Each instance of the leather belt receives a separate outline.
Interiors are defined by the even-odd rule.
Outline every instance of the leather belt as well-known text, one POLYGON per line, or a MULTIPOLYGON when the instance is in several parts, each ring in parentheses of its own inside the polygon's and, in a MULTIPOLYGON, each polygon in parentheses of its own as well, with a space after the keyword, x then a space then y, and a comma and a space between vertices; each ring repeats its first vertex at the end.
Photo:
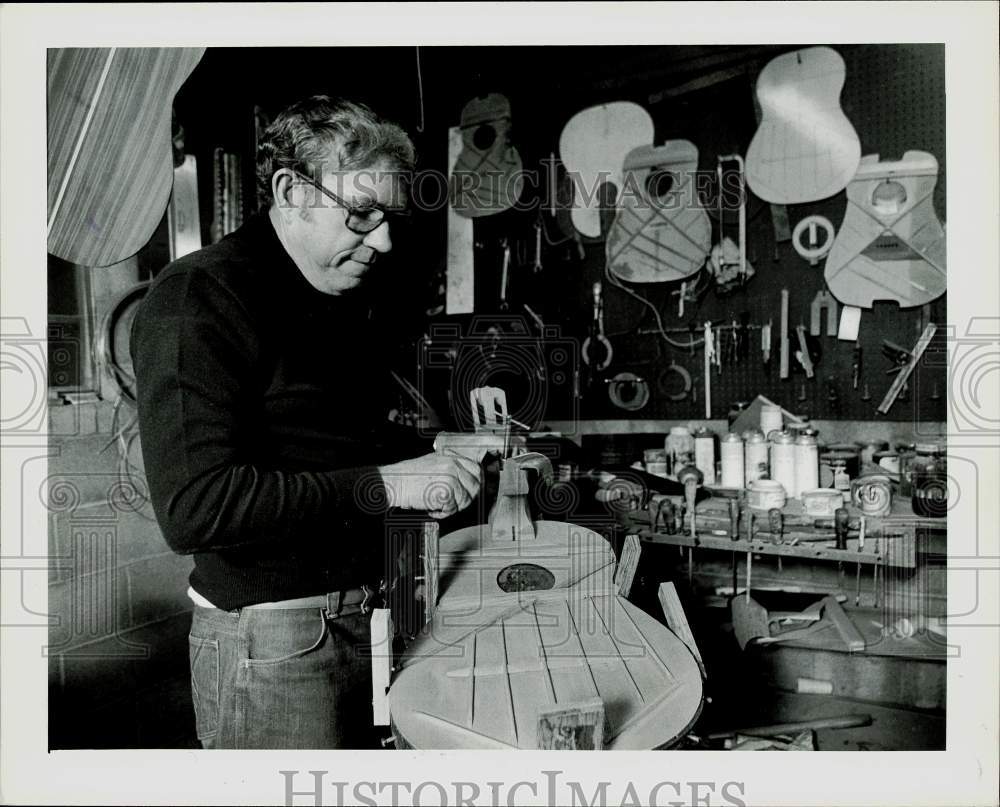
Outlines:
POLYGON ((352 589, 313 596, 256 604, 244 608, 254 610, 281 610, 322 608, 332 618, 360 613, 367 613, 379 604, 375 601, 375 593, 372 589, 364 588, 352 589))

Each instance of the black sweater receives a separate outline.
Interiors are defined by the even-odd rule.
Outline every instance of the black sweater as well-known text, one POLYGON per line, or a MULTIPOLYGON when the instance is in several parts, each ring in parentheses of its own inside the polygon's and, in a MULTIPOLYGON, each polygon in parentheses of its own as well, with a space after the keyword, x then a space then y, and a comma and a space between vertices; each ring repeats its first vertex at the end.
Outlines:
POLYGON ((382 380, 387 377, 363 292, 337 297, 314 290, 284 251, 266 214, 259 214, 221 242, 172 263, 157 276, 134 320, 131 347, 136 377, 142 450, 152 503, 168 545, 178 553, 195 555, 191 586, 221 609, 341 590, 377 579, 383 567, 385 491, 374 465, 415 454, 414 445, 388 450, 392 438, 382 380))

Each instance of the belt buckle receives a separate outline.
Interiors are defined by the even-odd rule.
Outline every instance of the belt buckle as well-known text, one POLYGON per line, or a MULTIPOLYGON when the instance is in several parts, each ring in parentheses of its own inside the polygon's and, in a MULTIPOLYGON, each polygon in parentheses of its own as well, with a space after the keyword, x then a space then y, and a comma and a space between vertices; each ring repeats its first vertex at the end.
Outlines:
POLYGON ((327 619, 335 619, 339 618, 345 596, 345 591, 341 591, 327 595, 327 607, 324 609, 327 619), (333 602, 334 597, 336 597, 336 603, 333 602))

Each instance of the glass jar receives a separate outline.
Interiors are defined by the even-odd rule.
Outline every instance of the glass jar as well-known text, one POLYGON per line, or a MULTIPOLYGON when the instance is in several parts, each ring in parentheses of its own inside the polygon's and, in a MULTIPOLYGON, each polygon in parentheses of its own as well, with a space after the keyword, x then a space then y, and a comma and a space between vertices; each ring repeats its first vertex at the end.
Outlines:
POLYGON ((694 438, 689 428, 682 426, 671 427, 665 442, 666 460, 668 473, 675 476, 679 470, 692 462, 694 453, 694 438))
POLYGON ((916 453, 909 466, 909 472, 911 487, 911 505, 915 515, 931 518, 940 518, 946 515, 948 507, 948 484, 946 458, 938 446, 929 444, 916 446, 916 453))

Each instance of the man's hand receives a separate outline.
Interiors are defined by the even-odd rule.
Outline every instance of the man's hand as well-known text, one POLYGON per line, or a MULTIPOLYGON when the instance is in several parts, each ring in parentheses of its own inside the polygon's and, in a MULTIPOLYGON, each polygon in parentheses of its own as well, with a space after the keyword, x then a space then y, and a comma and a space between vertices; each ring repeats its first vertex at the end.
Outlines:
POLYGON ((379 471, 386 489, 389 507, 427 511, 432 518, 442 518, 452 515, 468 506, 478 493, 482 482, 479 464, 463 456, 456 454, 431 453, 420 457, 380 467, 379 471))

